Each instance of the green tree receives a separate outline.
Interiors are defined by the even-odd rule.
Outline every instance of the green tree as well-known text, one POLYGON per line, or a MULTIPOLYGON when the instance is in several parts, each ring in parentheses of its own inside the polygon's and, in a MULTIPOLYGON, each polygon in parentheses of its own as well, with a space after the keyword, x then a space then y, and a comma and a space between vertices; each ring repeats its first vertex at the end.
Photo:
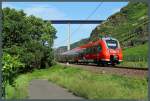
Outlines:
POLYGON ((3 45, 2 46, 4 54, 3 57, 3 75, 4 77, 3 82, 6 82, 10 84, 13 84, 13 78, 11 77, 15 77, 19 74, 17 73, 27 72, 34 69, 35 68, 44 68, 48 67, 52 65, 53 57, 53 50, 52 48, 54 40, 56 37, 56 29, 52 26, 50 22, 46 22, 40 18, 38 18, 32 15, 31 16, 27 16, 22 10, 18 10, 12 9, 8 8, 3 8, 2 12, 3 14, 3 29, 1 34, 2 38, 3 45))

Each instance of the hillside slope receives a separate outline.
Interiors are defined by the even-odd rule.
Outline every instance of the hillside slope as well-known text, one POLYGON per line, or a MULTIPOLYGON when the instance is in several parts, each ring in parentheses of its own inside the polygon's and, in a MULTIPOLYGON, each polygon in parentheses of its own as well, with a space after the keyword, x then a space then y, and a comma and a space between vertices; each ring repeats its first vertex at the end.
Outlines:
MULTIPOLYGON (((100 34, 108 34, 112 36, 113 37, 117 38, 120 42, 122 48, 127 48, 136 46, 147 43, 148 41, 148 6, 146 3, 138 2, 133 3, 129 2, 129 4, 125 7, 124 7, 118 12, 111 16, 105 21, 101 24, 99 25, 92 31, 90 36, 88 40, 87 38, 86 41, 84 39, 74 43, 71 45, 71 49, 75 47, 80 46, 80 45, 88 43, 90 41, 94 41, 98 39, 100 34)), ((65 49, 65 51, 67 50, 67 46, 62 47, 58 48, 58 50, 61 49, 65 49)))
POLYGON ((104 22, 95 28, 92 32, 90 38, 91 41, 93 41, 97 39, 99 35, 103 33, 111 35, 113 37, 117 38, 120 42, 122 46, 123 47, 127 47, 131 46, 131 47, 136 45, 143 44, 148 41, 148 9, 148 5, 145 3, 138 2, 136 3, 130 3, 125 7, 123 7, 120 11, 115 14, 111 16, 104 22))
POLYGON ((124 49, 123 52, 123 62, 120 64, 118 65, 121 66, 133 67, 142 68, 148 68, 148 61, 147 63, 148 59, 148 43, 140 45, 133 47, 124 49))
POLYGON ((130 56, 135 57, 133 56, 139 57, 143 57, 146 61, 148 58, 148 43, 145 44, 136 46, 137 47, 127 48, 129 49, 124 49, 123 52, 124 57, 129 57, 130 56))

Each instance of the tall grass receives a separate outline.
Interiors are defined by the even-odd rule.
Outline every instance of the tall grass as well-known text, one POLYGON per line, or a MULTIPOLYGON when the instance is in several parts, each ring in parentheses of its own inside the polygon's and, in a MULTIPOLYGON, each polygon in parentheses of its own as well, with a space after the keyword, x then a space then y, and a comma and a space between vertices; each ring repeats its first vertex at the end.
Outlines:
POLYGON ((83 97, 87 99, 147 99, 147 88, 148 90, 147 83, 147 79, 145 78, 125 77, 116 75, 104 74, 97 74, 87 71, 77 68, 61 66, 62 65, 56 65, 48 69, 39 70, 35 70, 34 72, 26 74, 20 75, 15 81, 16 89, 15 87, 16 96, 13 96, 12 91, 13 91, 11 87, 8 86, 6 88, 7 94, 7 98, 27 98, 28 96, 28 90, 29 82, 34 79, 46 79, 68 89, 70 91, 74 93, 75 95, 83 97))
POLYGON ((127 48, 125 50, 123 50, 123 54, 125 58, 126 56, 131 57, 131 58, 134 57, 134 59, 137 59, 137 61, 139 61, 139 59, 137 58, 136 57, 138 57, 141 58, 141 61, 143 57, 146 60, 148 59, 148 43, 130 48, 127 48), (137 56, 135 57, 135 56, 137 56))
POLYGON ((128 48, 124 50, 123 51, 123 62, 119 65, 122 66, 137 67, 142 68, 148 68, 148 43, 141 45, 130 48, 128 48))

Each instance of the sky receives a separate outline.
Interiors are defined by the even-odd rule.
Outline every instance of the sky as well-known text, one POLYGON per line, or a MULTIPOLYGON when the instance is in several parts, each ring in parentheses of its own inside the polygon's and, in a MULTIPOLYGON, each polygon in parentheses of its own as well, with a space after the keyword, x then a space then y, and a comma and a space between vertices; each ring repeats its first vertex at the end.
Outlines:
MULTIPOLYGON (((2 2, 2 8, 7 7, 14 8, 18 10, 24 10, 24 12, 28 15, 33 15, 37 17, 39 17, 45 20, 83 20, 87 19, 88 16, 100 5, 98 9, 96 11, 92 16, 90 16, 89 20, 105 20, 110 16, 115 13, 120 11, 120 9, 128 4, 128 2, 86 2, 2 2)), ((69 42, 73 43, 78 41, 84 38, 86 38, 90 37, 90 34, 92 31, 98 24, 71 24, 71 41, 69 42)), ((61 46, 65 46, 67 45, 68 35, 68 25, 66 24, 53 24, 57 31, 57 34, 56 32, 57 39, 54 40, 54 46, 52 47, 56 48, 61 46)))

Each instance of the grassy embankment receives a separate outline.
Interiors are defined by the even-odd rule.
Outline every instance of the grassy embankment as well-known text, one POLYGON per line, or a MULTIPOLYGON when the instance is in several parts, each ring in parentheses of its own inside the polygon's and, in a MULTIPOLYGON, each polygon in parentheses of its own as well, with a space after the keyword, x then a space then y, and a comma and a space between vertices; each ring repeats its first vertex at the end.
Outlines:
POLYGON ((147 44, 136 46, 137 47, 128 48, 124 50, 123 51, 123 62, 119 65, 122 66, 137 67, 142 68, 148 68, 148 43, 145 43, 147 44))
POLYGON ((15 88, 9 85, 6 88, 7 95, 6 98, 9 99, 18 99, 27 98, 28 96, 28 90, 29 82, 33 79, 46 79, 55 83, 61 86, 66 88, 70 91, 74 93, 76 95, 81 96, 88 99, 135 99, 143 99, 147 98, 147 91, 148 87, 147 79, 145 78, 125 77, 121 76, 104 74, 95 74, 91 72, 76 68, 71 67, 67 68, 65 66, 57 65, 56 65, 52 67, 53 68, 39 70, 35 70, 35 71, 31 73, 23 74, 17 77, 17 78, 14 85, 16 86, 15 88))

